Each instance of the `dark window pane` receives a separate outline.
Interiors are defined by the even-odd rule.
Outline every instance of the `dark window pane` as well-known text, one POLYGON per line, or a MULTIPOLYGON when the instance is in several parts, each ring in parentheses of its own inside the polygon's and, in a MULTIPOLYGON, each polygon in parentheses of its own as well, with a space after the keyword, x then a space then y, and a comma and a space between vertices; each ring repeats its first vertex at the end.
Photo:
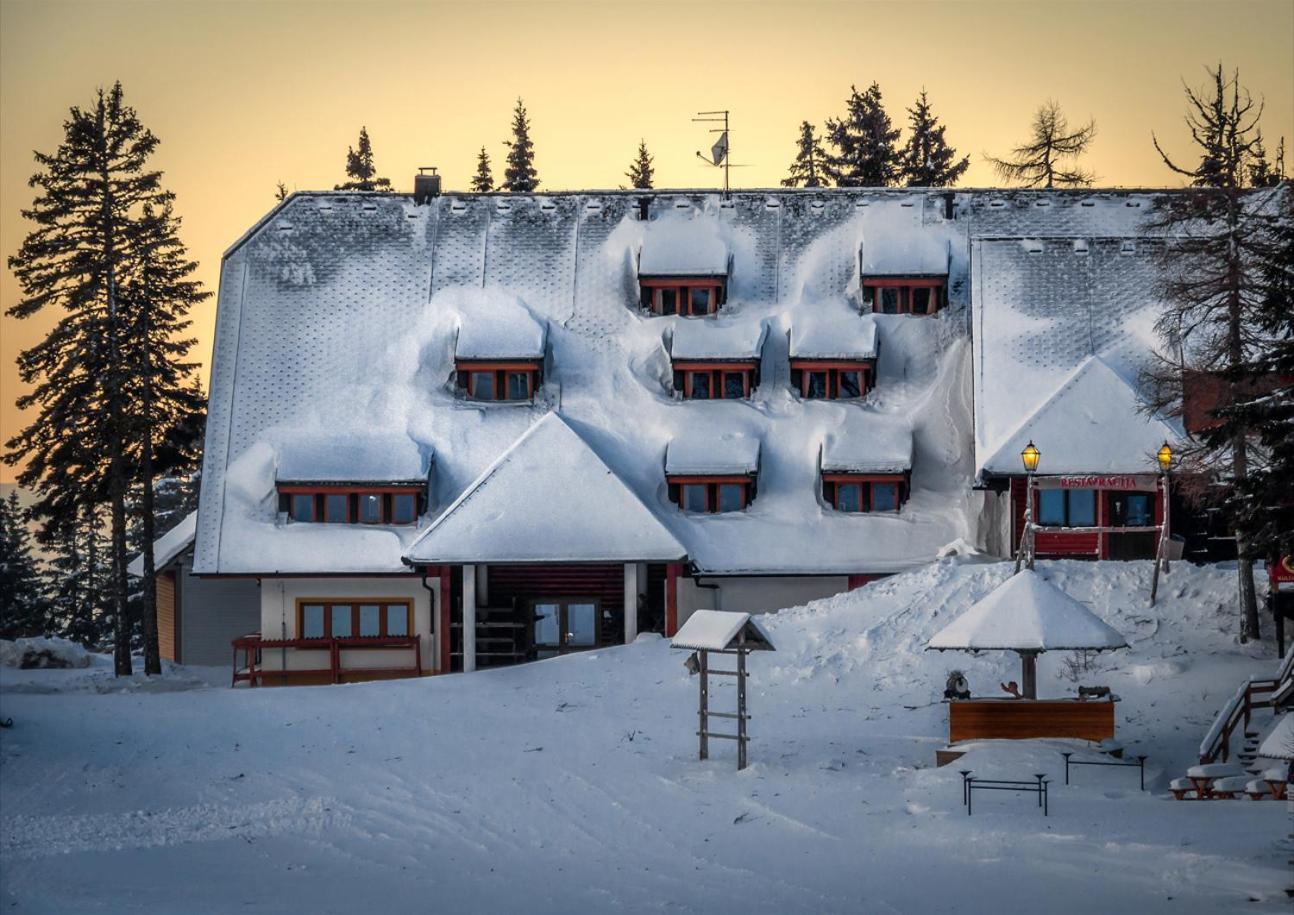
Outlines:
POLYGON ((660 314, 667 315, 675 314, 677 294, 675 288, 658 288, 655 292, 656 309, 660 314))
POLYGON ((710 313, 711 291, 709 287, 691 287, 690 292, 691 314, 696 315, 704 315, 710 313))
POLYGON ((843 371, 839 373, 839 383, 840 397, 845 398, 856 398, 861 396, 861 373, 858 371, 843 371))
POLYGON ((883 288, 879 290, 881 303, 881 312, 887 314, 895 314, 900 312, 900 288, 883 288))
POLYGON ((293 494, 291 498, 291 507, 290 511, 292 520, 309 522, 315 520, 315 498, 313 494, 293 494))
POLYGON ((930 307, 933 290, 929 288, 914 288, 910 291, 911 299, 911 312, 914 314, 926 314, 931 313, 935 310, 930 307))
POLYGON ((523 372, 507 372, 507 390, 506 399, 513 401, 521 401, 530 399, 529 380, 529 373, 523 372))
POLYGON ((682 488, 682 505, 685 510, 693 512, 703 512, 707 511, 706 496, 706 484, 685 484, 682 488))
POLYGON ((412 524, 416 519, 416 496, 410 492, 392 495, 392 524, 412 524))
POLYGON ((1132 527, 1153 525, 1153 518, 1151 508, 1151 495, 1144 493, 1130 493, 1127 497, 1127 516, 1126 525, 1132 527))
POLYGON ((808 374, 807 398, 821 398, 827 398, 828 374, 826 371, 811 371, 808 374))
POLYGON ((380 623, 381 605, 373 604, 364 604, 359 606, 359 635, 363 637, 375 637, 380 635, 380 623))
POLYGON ((348 519, 348 506, 349 496, 343 493, 326 494, 324 498, 325 512, 325 521, 329 523, 345 523, 348 519))
POLYGON ((718 510, 722 512, 739 511, 745 507, 745 486, 741 484, 720 484, 718 488, 718 510))
POLYGON ((469 391, 472 398, 480 400, 495 400, 495 372, 489 371, 487 372, 472 372, 469 377, 469 391))
POLYGON ((358 496, 359 520, 363 523, 383 523, 383 496, 379 494, 364 493, 358 496))
POLYGON ((852 512, 858 512, 862 510, 862 486, 857 483, 837 483, 836 488, 836 507, 839 511, 852 512))
POLYGON ((1095 513, 1095 501, 1096 491, 1091 489, 1068 490, 1068 520, 1069 526, 1094 526, 1096 522, 1095 513))
POLYGON ((302 608, 302 630, 300 638, 321 638, 325 636, 324 621, 324 606, 320 604, 304 604, 302 608))
POLYGON ((1063 526, 1065 522, 1065 491, 1057 489, 1037 490, 1038 514, 1037 523, 1050 526, 1063 526))
POLYGON ((691 383, 691 399, 711 399, 711 376, 709 372, 694 372, 690 373, 691 383))
POLYGON ((335 604, 330 606, 331 626, 331 635, 335 638, 353 637, 351 604, 335 604))
POLYGON ((888 483, 872 483, 871 488, 871 511, 895 511, 898 507, 898 488, 896 484, 888 483))
POLYGON ((400 604, 390 604, 385 606, 386 616, 386 634, 390 636, 405 636, 409 634, 408 619, 408 609, 406 605, 400 604))
POLYGON ((596 644, 596 620, 597 606, 592 603, 571 603, 566 606, 567 629, 565 636, 565 644, 569 646, 590 647, 596 644))
POLYGON ((741 399, 745 397, 745 388, 744 377, 742 373, 728 372, 723 373, 723 397, 726 399, 741 399))
POLYGON ((534 620, 534 641, 537 646, 560 646, 560 605, 553 603, 537 603, 533 606, 534 620))

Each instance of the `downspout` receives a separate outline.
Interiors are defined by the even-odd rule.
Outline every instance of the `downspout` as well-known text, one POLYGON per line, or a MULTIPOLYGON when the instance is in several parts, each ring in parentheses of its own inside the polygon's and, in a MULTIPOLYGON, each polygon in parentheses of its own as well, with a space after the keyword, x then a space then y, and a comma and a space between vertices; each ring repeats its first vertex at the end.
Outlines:
MULTIPOLYGON (((436 606, 435 593, 428 583, 428 567, 423 565, 421 576, 421 585, 429 594, 429 617, 432 632, 437 636, 447 638, 448 633, 441 633, 436 621, 436 606)), ((433 669, 437 669, 441 661, 438 648, 439 637, 433 639, 429 660, 433 669)), ((438 587, 441 579, 438 576, 438 587)))

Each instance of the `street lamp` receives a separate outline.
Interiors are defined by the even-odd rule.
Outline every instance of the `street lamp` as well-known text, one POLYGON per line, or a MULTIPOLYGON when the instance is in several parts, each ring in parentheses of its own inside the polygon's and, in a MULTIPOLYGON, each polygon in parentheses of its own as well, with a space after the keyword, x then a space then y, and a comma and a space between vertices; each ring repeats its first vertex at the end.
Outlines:
POLYGON ((1166 474, 1171 470, 1174 455, 1171 447, 1166 440, 1158 451, 1156 456, 1159 465, 1162 472, 1166 474))
POLYGON ((1022 462, 1025 470, 1029 474, 1034 473, 1037 469, 1040 459, 1040 452, 1031 439, 1021 453, 1022 462))
POLYGON ((1166 439, 1155 455, 1161 472, 1162 511, 1161 515, 1160 534, 1152 579, 1151 596, 1151 606, 1155 604, 1161 567, 1166 575, 1170 570, 1168 554, 1170 522, 1170 482, 1169 477, 1174 457, 1173 451, 1166 439))
POLYGON ((1024 517, 1024 525, 1019 550, 1017 555, 1015 572, 1019 571, 1023 557, 1027 554, 1027 565, 1030 570, 1034 568, 1033 543, 1033 529, 1032 509, 1034 498, 1033 478, 1040 461, 1041 453, 1031 439, 1021 453, 1022 463, 1026 473, 1026 503, 1024 517))

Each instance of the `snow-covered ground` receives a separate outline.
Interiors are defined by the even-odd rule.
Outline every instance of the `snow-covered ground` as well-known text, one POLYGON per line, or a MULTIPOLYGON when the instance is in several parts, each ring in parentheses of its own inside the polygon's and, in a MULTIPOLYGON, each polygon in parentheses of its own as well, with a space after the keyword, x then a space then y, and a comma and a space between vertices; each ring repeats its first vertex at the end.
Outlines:
MULTIPOLYGON (((1234 572, 1175 565, 1158 607, 1147 608, 1148 563, 1039 563, 1039 569, 1125 634, 1132 648, 1100 657, 1079 683, 1110 685, 1118 695, 1119 735, 1130 751, 1149 753, 1148 792, 1137 791, 1135 770, 1086 768, 1065 788, 1059 742, 998 743, 974 748, 957 767, 933 768, 946 726, 940 695, 948 669, 960 667, 978 695, 1019 674, 1015 656, 924 653, 924 640, 1007 576, 1010 565, 952 559, 763 620, 779 651, 753 657, 751 768, 737 774, 732 745, 718 741, 707 763, 695 759, 696 687, 677 652, 659 639, 494 672, 333 688, 227 689, 223 671, 171 670, 172 691, 114 690, 103 669, 0 672, 0 715, 15 719, 0 735, 0 881, 6 910, 29 912, 529 911, 810 912, 1287 912, 1288 812, 1272 801, 1174 802, 1163 788, 1190 763, 1210 719, 1243 677, 1275 669, 1271 645, 1239 646, 1234 639, 1234 572), (1045 819, 1029 795, 977 795, 973 818, 962 808, 958 767, 989 777, 1052 775, 1051 816, 1045 819)), ((1039 667, 1040 696, 1074 694, 1062 656, 1043 655, 1039 667)), ((722 686, 715 706, 733 701, 722 686)))

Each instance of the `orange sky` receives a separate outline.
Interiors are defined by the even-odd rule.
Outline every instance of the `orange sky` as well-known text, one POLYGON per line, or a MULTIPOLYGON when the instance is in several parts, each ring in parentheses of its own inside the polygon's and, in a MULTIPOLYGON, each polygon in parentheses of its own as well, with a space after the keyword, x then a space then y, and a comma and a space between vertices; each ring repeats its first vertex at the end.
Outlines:
MULTIPOLYGON (((18 210, 30 203, 31 150, 54 151, 68 106, 89 104, 94 88, 121 79, 129 101, 162 142, 154 161, 177 196, 186 242, 214 292, 221 252, 271 206, 278 179, 294 189, 328 188, 342 178, 346 148, 366 123, 380 171, 406 190, 418 165, 439 165, 448 189, 465 189, 483 143, 500 169, 511 110, 518 93, 527 99, 543 189, 617 187, 641 136, 655 154, 658 187, 709 186, 719 177, 694 157, 710 140, 690 119, 696 110, 729 107, 733 126, 734 187, 772 186, 784 176, 801 119, 818 123, 841 111, 850 83, 879 82, 895 123, 923 85, 954 146, 974 155, 964 186, 993 183, 980 153, 1002 153, 1024 134, 1036 104, 1053 95, 1076 122, 1094 116, 1100 133, 1086 163, 1105 185, 1176 185, 1150 145, 1150 130, 1187 159, 1180 77, 1199 85, 1209 63, 1240 67, 1244 84, 1267 99, 1266 134, 1294 136, 1294 2, 1023 2, 616 3, 171 2, 71 3, 0 0, 0 254, 12 256, 26 230, 18 210)), ((0 322, 0 435, 7 440, 26 420, 12 404, 20 389, 13 359, 46 331, 53 317, 0 322)), ((215 300, 194 316, 199 359, 209 357, 215 300)), ((0 306, 11 308, 20 293, 7 268, 0 272, 0 306)))

